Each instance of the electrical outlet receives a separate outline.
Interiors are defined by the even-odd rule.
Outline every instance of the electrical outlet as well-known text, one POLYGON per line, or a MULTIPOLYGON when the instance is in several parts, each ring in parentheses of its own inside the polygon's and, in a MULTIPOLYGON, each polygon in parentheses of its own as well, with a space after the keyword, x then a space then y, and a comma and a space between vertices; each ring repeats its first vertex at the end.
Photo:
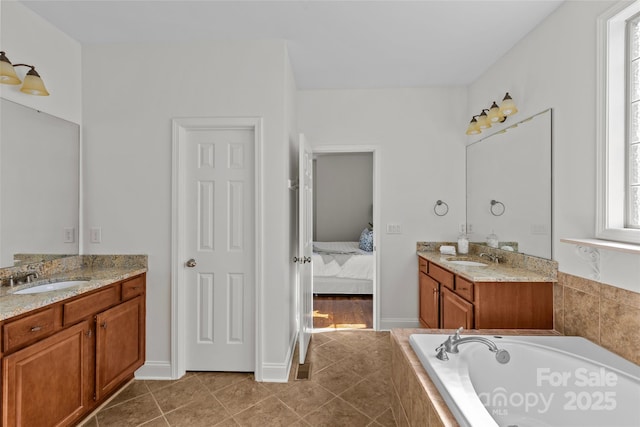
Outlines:
POLYGON ((459 226, 459 232, 462 233, 466 233, 466 224, 464 223, 460 223, 459 226))
POLYGON ((467 231, 466 229, 467 234, 469 234, 473 233, 473 226, 470 222, 468 225, 467 223, 467 231))
POLYGON ((68 228, 64 228, 64 233, 63 242, 66 243, 74 243, 75 241, 75 229, 70 227, 68 228))
POLYGON ((99 227, 94 227, 90 229, 90 242, 93 243, 101 243, 101 228, 99 227))

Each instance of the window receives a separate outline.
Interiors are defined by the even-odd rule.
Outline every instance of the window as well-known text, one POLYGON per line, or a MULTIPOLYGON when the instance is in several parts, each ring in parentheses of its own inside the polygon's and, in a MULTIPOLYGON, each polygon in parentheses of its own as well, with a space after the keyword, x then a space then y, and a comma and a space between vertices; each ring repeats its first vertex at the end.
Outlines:
POLYGON ((596 237, 603 239, 621 241, 640 244, 640 0, 631 3, 621 2, 603 14, 598 21, 598 98, 597 106, 598 128, 597 133, 598 153, 598 184, 596 237))

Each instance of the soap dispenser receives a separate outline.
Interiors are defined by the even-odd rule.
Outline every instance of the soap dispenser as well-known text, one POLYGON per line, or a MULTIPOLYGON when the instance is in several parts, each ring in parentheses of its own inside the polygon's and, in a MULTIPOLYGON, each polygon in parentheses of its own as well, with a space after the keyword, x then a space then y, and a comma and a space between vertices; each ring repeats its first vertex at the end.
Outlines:
POLYGON ((465 233, 461 233, 458 238, 457 245, 458 243, 458 253, 461 254, 468 254, 469 248, 469 241, 465 233))
POLYGON ((492 233, 487 236, 487 245, 490 247, 494 248, 498 248, 499 244, 498 237, 492 230, 492 233))

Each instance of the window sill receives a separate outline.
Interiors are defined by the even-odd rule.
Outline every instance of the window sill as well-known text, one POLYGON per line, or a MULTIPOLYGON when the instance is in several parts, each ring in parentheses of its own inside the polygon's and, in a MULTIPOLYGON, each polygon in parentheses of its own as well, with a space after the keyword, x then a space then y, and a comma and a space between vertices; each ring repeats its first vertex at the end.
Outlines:
POLYGON ((584 239, 574 238, 563 238, 559 241, 566 243, 608 250, 634 254, 640 254, 640 245, 636 244, 626 243, 614 241, 591 238, 584 239))

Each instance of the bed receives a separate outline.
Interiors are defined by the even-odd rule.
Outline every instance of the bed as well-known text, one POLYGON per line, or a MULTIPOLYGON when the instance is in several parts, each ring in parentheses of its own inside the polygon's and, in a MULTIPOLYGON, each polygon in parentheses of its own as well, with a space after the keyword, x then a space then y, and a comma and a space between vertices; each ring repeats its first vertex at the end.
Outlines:
POLYGON ((359 242, 314 242, 312 258, 313 274, 313 294, 373 294, 374 257, 372 252, 368 252, 360 249, 359 242))

